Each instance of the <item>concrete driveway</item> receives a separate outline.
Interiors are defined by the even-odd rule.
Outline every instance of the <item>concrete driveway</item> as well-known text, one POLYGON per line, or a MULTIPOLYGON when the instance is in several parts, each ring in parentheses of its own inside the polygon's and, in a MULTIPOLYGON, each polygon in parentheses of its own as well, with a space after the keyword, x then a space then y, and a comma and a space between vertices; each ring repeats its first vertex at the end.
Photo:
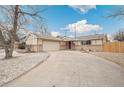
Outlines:
POLYGON ((124 86, 124 69, 117 65, 112 62, 109 61, 93 55, 85 53, 82 53, 78 51, 60 51, 56 52, 53 52, 49 53, 52 55, 44 63, 40 64, 40 65, 24 75, 5 85, 3 86, 41 86, 48 87, 46 86, 54 87, 58 87, 63 86, 61 87, 70 86, 77 86, 75 87, 82 86, 124 86))

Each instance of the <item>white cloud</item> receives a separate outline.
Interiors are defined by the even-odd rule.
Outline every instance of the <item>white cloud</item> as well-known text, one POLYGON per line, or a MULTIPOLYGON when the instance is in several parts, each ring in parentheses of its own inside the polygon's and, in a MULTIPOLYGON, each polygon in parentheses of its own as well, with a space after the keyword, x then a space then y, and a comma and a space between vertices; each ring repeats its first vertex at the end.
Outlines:
POLYGON ((94 5, 68 5, 75 10, 81 11, 79 12, 85 14, 86 13, 90 10, 92 9, 96 9, 96 6, 94 5))
POLYGON ((60 33, 58 32, 53 31, 52 33, 51 31, 51 35, 55 37, 58 36, 60 36, 60 33))
POLYGON ((76 21, 78 22, 67 25, 64 29, 68 30, 69 31, 74 32, 76 30, 78 32, 83 32, 94 31, 98 31, 102 30, 102 27, 98 25, 93 24, 89 24, 88 25, 87 20, 82 20, 80 21, 76 21))

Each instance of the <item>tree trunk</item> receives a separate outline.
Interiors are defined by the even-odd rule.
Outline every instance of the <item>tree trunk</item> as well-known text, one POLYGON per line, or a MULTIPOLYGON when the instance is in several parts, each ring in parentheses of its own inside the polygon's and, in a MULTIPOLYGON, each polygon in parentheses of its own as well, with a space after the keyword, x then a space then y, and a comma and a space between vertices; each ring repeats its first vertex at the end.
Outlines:
POLYGON ((2 40, 2 43, 4 47, 5 51, 5 58, 7 59, 12 57, 13 50, 14 48, 14 44, 11 44, 13 43, 9 41, 5 41, 5 39, 2 33, 1 28, 0 31, 0 36, 2 40))
POLYGON ((5 39, 0 28, 0 35, 2 38, 3 44, 4 42, 5 53, 5 57, 6 59, 11 58, 12 58, 12 56, 14 48, 14 43, 16 38, 16 34, 18 23, 18 17, 19 11, 18 13, 19 7, 17 4, 14 9, 15 9, 14 12, 13 25, 12 31, 11 29, 10 31, 10 35, 9 33, 10 39, 11 40, 5 41, 5 39))
POLYGON ((18 23, 18 17, 19 11, 18 13, 19 7, 19 5, 16 5, 15 8, 13 21, 14 23, 13 24, 13 28, 10 32, 10 42, 5 44, 5 50, 6 56, 5 57, 6 59, 11 58, 13 53, 15 40, 16 38, 16 34, 18 23))
POLYGON ((11 58, 12 58, 13 51, 14 47, 14 44, 8 43, 10 44, 5 44, 5 57, 6 59, 11 58))

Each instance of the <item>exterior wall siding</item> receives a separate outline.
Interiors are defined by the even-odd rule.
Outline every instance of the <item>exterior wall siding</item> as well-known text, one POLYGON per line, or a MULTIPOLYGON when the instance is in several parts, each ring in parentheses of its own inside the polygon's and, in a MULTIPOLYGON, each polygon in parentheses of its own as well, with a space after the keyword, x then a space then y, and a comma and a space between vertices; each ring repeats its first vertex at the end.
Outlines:
POLYGON ((37 49, 37 45, 27 45, 27 49, 32 52, 38 52, 37 49))
POLYGON ((41 39, 37 39, 37 51, 40 52, 43 50, 43 40, 41 39))
POLYGON ((42 39, 37 39, 35 35, 30 35, 27 40, 26 43, 26 47, 29 51, 36 52, 41 52, 42 50, 42 39))
POLYGON ((78 50, 90 51, 94 51, 98 52, 103 51, 103 48, 102 43, 103 45, 102 40, 92 40, 91 43, 91 45, 83 45, 82 46, 81 41, 79 41, 75 42, 75 49, 78 50))
POLYGON ((28 45, 36 45, 37 44, 37 40, 36 36, 32 35, 30 35, 27 40, 26 43, 28 45))
POLYGON ((102 45, 103 44, 103 40, 91 40, 91 45, 102 45))
POLYGON ((81 44, 82 41, 78 41, 74 42, 75 44, 75 49, 78 50, 90 51, 94 51, 98 52, 103 51, 103 40, 91 40, 91 44, 89 45, 82 45, 82 42, 81 44))
POLYGON ((60 41, 60 50, 64 50, 67 49, 66 42, 67 41, 60 41))
POLYGON ((77 45, 76 44, 75 49, 78 50, 91 51, 99 52, 103 51, 103 46, 101 45, 83 45, 79 46, 81 45, 77 45))

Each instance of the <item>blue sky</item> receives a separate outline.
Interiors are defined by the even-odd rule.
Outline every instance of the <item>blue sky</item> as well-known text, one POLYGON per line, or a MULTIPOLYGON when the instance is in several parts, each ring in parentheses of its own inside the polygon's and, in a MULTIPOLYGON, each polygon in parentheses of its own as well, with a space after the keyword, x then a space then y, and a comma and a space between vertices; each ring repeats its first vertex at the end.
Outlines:
MULTIPOLYGON (((96 25, 102 28, 103 29, 101 29, 96 32, 101 33, 103 33, 112 34, 117 31, 118 31, 119 28, 123 28, 124 24, 123 20, 119 20, 118 18, 113 19, 111 18, 106 18, 105 16, 110 13, 114 10, 120 7, 121 6, 117 6, 113 5, 115 6, 109 5, 110 6, 105 5, 101 6, 101 5, 93 7, 94 8, 87 9, 86 7, 83 12, 79 9, 83 9, 83 6, 78 8, 77 7, 73 7, 65 5, 60 5, 56 6, 49 6, 46 11, 43 12, 42 15, 45 19, 46 24, 47 22, 48 27, 48 31, 51 32, 57 32, 61 34, 61 35, 65 35, 63 34, 66 32, 61 29, 64 28, 68 26, 70 24, 76 23, 82 20, 86 20, 86 25, 87 23, 88 27, 93 25, 96 25)), ((79 31, 79 33, 77 30, 77 35, 83 35, 92 34, 96 33, 94 31, 96 30, 91 30, 93 29, 86 31, 81 31, 83 32, 79 31)), ((72 31, 68 31, 67 34, 69 36, 73 36, 74 34, 74 32, 72 31)))
MULTIPOLYGON (((123 6, 111 5, 78 5, 54 5, 46 6, 42 5, 37 7, 33 6, 37 9, 36 10, 38 9, 38 11, 44 9, 46 10, 42 12, 41 11, 41 15, 45 20, 46 25, 47 23, 48 31, 50 32, 54 35, 58 35, 56 34, 63 35, 64 37, 65 33, 65 29, 67 32, 66 36, 74 36, 74 32, 76 29, 77 35, 77 36, 86 35, 90 35, 95 33, 95 32, 99 33, 103 33, 106 34, 111 35, 118 31, 120 27, 121 28, 124 28, 124 21, 123 19, 119 20, 118 18, 107 18, 106 16, 110 13, 111 13, 120 7, 124 7, 123 6)), ((29 28, 28 26, 26 26, 29 30, 34 31, 36 31, 37 27, 34 25, 37 24, 33 21, 34 24, 29 24, 29 28)), ((0 14, 4 16, 0 16, 0 20, 7 19, 9 19, 5 17, 6 13, 5 14, 0 11, 2 13, 0 14)), ((27 6, 22 6, 25 11, 30 11, 25 7, 27 6)), ((7 23, 10 21, 4 21, 7 23)), ((28 16, 27 18, 29 18, 28 16)))

